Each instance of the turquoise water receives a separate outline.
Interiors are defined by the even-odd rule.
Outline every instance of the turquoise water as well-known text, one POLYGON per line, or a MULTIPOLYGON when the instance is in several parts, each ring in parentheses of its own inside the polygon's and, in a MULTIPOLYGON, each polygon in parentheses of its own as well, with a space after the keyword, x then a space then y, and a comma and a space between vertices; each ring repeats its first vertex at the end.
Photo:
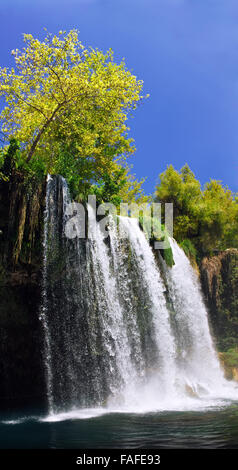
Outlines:
POLYGON ((99 414, 103 412, 96 410, 83 413, 75 411, 70 413, 48 418, 36 413, 29 414, 15 413, 11 415, 1 415, 0 432, 0 448, 46 449, 50 448, 75 449, 106 448, 158 448, 162 449, 191 448, 211 448, 215 449, 238 448, 238 403, 234 403, 222 408, 208 409, 203 411, 163 412, 157 412, 144 414, 122 413, 115 413, 99 414))

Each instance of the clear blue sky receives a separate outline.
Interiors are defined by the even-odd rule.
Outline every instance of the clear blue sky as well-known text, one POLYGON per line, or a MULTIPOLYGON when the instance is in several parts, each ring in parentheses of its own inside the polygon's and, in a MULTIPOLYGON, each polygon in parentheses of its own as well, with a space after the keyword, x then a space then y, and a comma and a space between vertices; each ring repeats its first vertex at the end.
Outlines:
POLYGON ((74 28, 80 29, 82 43, 95 46, 105 51, 111 46, 118 60, 124 57, 128 68, 139 78, 144 80, 144 93, 150 93, 150 97, 135 113, 129 124, 131 128, 131 135, 135 140, 137 151, 131 160, 137 177, 148 176, 144 189, 149 193, 153 192, 157 176, 171 163, 179 170, 186 161, 203 184, 211 178, 220 179, 234 191, 238 190, 238 0, 0 0, 0 18, 1 22, 0 35, 0 66, 11 65, 10 51, 16 47, 21 48, 23 32, 32 34, 42 38, 44 34, 43 27, 54 33, 61 29, 68 30, 74 28))

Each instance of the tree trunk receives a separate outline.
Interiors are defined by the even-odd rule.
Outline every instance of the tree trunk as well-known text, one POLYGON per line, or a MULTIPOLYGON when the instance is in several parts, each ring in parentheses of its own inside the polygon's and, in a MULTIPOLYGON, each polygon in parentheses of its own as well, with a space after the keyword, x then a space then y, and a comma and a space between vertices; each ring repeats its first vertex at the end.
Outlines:
POLYGON ((32 145, 28 153, 27 160, 26 158, 27 163, 29 163, 34 153, 38 143, 39 142, 41 137, 54 118, 56 114, 62 106, 62 104, 59 104, 52 114, 51 116, 45 123, 38 133, 32 144, 32 145))

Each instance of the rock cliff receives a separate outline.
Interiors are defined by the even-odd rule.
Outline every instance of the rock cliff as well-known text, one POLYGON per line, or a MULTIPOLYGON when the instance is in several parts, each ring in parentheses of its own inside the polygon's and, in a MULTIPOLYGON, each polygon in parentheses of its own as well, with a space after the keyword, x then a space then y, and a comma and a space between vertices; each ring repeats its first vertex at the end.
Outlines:
POLYGON ((38 312, 41 300, 41 285, 42 235, 44 204, 45 182, 41 183, 34 181, 27 185, 20 174, 15 173, 11 178, 10 182, 0 182, 0 189, 0 404, 1 408, 25 403, 34 405, 44 401, 45 389, 41 354, 42 348, 42 332, 38 317, 38 312))

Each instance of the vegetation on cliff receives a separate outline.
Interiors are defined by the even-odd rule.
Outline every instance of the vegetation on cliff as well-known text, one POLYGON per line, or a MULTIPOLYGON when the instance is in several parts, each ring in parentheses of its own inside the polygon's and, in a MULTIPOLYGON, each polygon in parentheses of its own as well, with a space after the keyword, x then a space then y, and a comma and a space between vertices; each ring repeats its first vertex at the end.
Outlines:
POLYGON ((228 380, 232 380, 238 381, 238 349, 237 347, 235 348, 230 348, 228 351, 219 353, 219 358, 224 369, 225 375, 225 376, 228 380))
POLYGON ((173 202, 174 230, 174 236, 181 245, 188 256, 200 259, 205 255, 213 254, 214 251, 221 251, 231 247, 235 248, 238 247, 238 195, 233 194, 228 187, 224 186, 221 181, 212 180, 205 184, 204 190, 187 164, 179 171, 175 170, 171 164, 160 176, 160 180, 156 187, 155 195, 155 199, 160 202, 173 202))

